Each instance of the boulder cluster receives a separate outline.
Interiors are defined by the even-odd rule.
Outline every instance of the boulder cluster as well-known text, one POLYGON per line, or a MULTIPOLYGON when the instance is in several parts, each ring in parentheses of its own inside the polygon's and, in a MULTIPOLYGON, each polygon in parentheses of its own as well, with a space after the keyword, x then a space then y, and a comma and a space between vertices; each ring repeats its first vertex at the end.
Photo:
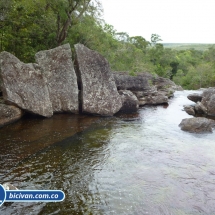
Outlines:
POLYGON ((173 95, 174 91, 181 89, 173 82, 167 79, 152 75, 146 72, 137 74, 136 76, 131 76, 126 72, 112 72, 107 60, 97 52, 89 49, 81 44, 75 44, 75 60, 73 64, 71 49, 69 43, 53 49, 38 52, 35 56, 35 63, 31 63, 25 64, 13 55, 7 52, 0 52, 0 91, 3 95, 3 101, 0 100, 0 126, 10 123, 20 118, 25 111, 45 117, 50 117, 55 113, 67 112, 76 114, 83 113, 105 116, 111 116, 118 112, 135 112, 140 106, 148 104, 159 104, 168 103, 168 99, 173 95))
POLYGON ((194 133, 199 133, 212 132, 212 128, 215 127, 215 121, 212 119, 215 119, 215 87, 210 87, 212 88, 204 89, 204 90, 202 94, 198 94, 196 93, 188 95, 188 97, 187 98, 195 103, 194 105, 186 106, 184 106, 184 110, 190 115, 194 115, 194 118, 190 118, 182 120, 182 121, 179 126, 180 126, 182 130, 188 131, 194 133))

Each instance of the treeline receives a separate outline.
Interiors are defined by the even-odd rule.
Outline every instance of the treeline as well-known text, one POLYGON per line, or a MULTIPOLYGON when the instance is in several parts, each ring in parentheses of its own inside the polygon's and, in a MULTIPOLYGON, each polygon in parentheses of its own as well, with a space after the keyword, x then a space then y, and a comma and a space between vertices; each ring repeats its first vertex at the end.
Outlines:
POLYGON ((132 76, 139 72, 145 71, 165 77, 173 79, 178 84, 182 86, 186 89, 196 89, 204 87, 215 86, 215 47, 211 47, 205 52, 192 49, 179 51, 167 48, 162 45, 160 36, 156 34, 152 34, 150 42, 141 36, 132 37, 123 32, 117 32, 114 27, 106 23, 102 18, 102 6, 98 0, 36 0, 32 1, 26 0, 0 0, 0 51, 7 51, 12 53, 25 62, 33 62, 35 53, 41 50, 53 48, 59 45, 69 42, 72 48, 75 43, 81 43, 92 49, 97 51, 107 58, 113 71, 129 71, 132 76))

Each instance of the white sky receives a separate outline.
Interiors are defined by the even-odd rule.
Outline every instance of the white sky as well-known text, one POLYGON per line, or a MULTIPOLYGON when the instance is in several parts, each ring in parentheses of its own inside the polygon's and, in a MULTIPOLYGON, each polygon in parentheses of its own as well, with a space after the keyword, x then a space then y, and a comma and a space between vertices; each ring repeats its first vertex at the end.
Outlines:
POLYGON ((215 0, 101 0, 104 11, 104 18, 107 23, 113 25, 118 32, 126 32, 131 36, 142 36, 149 41, 152 33, 159 34, 164 42, 185 43, 215 43, 215 0))

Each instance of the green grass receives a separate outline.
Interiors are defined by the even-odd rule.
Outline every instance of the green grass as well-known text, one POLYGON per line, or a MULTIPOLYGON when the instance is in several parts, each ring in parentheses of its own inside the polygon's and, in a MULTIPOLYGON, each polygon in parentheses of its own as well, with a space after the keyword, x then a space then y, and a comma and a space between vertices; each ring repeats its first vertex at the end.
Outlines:
POLYGON ((190 43, 163 43, 163 45, 165 48, 169 48, 177 50, 182 50, 193 49, 197 50, 204 51, 213 46, 215 46, 215 44, 206 44, 190 43))

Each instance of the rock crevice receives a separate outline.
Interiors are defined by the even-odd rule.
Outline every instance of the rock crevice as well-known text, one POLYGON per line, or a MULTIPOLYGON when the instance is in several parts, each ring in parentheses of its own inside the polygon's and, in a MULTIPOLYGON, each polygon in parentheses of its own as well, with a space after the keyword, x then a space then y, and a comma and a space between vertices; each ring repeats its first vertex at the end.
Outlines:
POLYGON ((122 106, 121 98, 117 91, 116 85, 107 60, 97 52, 89 49, 81 44, 76 44, 75 46, 77 66, 77 70, 76 73, 79 73, 81 85, 81 109, 83 113, 96 114, 106 116, 111 116, 118 112, 122 106))

